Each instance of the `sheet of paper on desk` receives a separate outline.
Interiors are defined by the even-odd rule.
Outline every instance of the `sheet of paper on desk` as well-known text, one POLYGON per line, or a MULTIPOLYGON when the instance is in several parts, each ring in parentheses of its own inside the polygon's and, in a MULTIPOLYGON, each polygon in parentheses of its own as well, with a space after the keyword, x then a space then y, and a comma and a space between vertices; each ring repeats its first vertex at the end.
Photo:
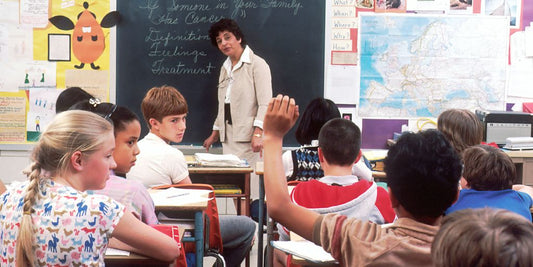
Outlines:
POLYGON ((174 206, 187 205, 187 204, 203 202, 207 201, 210 190, 191 189, 187 189, 177 188, 172 187, 167 189, 161 190, 152 190, 149 192, 155 206, 174 206))
POLYGON ((311 242, 306 240, 300 241, 272 241, 272 246, 285 252, 299 257, 312 262, 319 263, 335 263, 336 261, 329 253, 325 251, 322 247, 318 246, 311 242))
POLYGON ((364 156, 370 161, 376 161, 385 159, 387 155, 388 151, 387 149, 363 149, 362 151, 364 156))
POLYGON ((110 256, 129 256, 130 254, 130 252, 128 251, 112 248, 110 248, 108 247, 105 252, 105 255, 110 256))
POLYGON ((239 159, 236 155, 230 154, 222 154, 200 153, 195 153, 195 157, 199 165, 203 166, 224 167, 247 167, 248 163, 244 160, 239 159))

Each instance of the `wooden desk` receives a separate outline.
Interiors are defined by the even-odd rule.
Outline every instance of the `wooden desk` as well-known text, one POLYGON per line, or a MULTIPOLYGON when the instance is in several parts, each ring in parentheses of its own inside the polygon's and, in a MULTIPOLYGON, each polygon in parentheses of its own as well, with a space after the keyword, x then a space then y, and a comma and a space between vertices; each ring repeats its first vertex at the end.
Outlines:
POLYGON ((514 182, 518 184, 523 184, 533 186, 533 150, 516 151, 512 151, 504 150, 511 158, 516 167, 517 173, 517 180, 514 182))
MULTIPOLYGON (((516 167, 517 175, 516 180, 513 182, 516 184, 523 184, 533 186, 533 150, 515 151, 503 150, 506 154, 510 156, 512 160, 516 167)), ((376 181, 386 181, 386 177, 383 172, 379 172, 373 171, 373 177, 376 178, 376 181)), ((378 155, 385 155, 384 150, 370 150, 370 149, 363 152, 366 156, 365 152, 371 156, 378 152, 378 155)))
POLYGON ((321 263, 315 263, 299 257, 292 255, 291 256, 291 263, 298 265, 310 267, 313 266, 320 266, 324 267, 331 266, 340 266, 339 264, 321 263))
MULTIPOLYGON (((194 218, 194 237, 181 237, 182 242, 196 242, 196 266, 203 267, 204 247, 204 211, 206 210, 208 203, 208 194, 205 194, 204 199, 198 202, 181 203, 178 205, 171 205, 163 204, 159 203, 154 200, 155 210, 157 212, 164 212, 166 216, 170 217, 179 218, 194 218)), ((149 193, 152 194, 158 190, 149 190, 149 193)), ((194 189, 187 189, 190 190, 196 190, 194 189)))
POLYGON ((228 184, 237 185, 243 193, 239 194, 216 194, 216 197, 244 199, 244 208, 241 200, 237 202, 237 211, 239 215, 250 215, 249 207, 250 201, 250 175, 254 170, 250 167, 206 167, 194 166, 188 168, 190 180, 194 183, 203 183, 212 185, 221 184, 228 184))
POLYGON ((173 266, 173 263, 166 262, 158 260, 148 257, 134 253, 129 253, 131 254, 127 256, 121 255, 106 255, 104 259, 105 265, 111 267, 126 267, 147 266, 162 267, 166 267, 173 266))

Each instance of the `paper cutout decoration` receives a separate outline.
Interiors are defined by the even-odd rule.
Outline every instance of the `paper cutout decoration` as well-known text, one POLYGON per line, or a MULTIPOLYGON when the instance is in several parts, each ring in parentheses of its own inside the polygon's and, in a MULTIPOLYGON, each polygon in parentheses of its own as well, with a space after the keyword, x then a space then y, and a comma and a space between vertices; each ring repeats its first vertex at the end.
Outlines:
POLYGON ((96 21, 96 15, 88 10, 89 6, 88 2, 84 2, 82 6, 86 9, 78 15, 78 20, 75 25, 68 17, 60 15, 52 17, 48 20, 57 28, 63 30, 73 30, 72 46, 74 55, 81 63, 80 65, 74 65, 75 68, 82 69, 85 64, 90 64, 92 69, 96 70, 100 68, 93 63, 102 55, 105 48, 105 38, 102 27, 107 28, 115 26, 120 20, 120 14, 116 11, 112 11, 105 15, 100 24, 96 21))

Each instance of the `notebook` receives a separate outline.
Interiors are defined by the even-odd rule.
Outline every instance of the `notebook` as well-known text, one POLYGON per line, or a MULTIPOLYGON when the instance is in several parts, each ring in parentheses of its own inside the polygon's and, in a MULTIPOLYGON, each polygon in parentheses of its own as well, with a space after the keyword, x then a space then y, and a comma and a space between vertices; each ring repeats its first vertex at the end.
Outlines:
POLYGON ((272 246, 287 253, 297 256, 311 262, 321 264, 334 264, 338 262, 328 253, 322 247, 318 246, 311 242, 306 240, 302 240, 300 241, 271 241, 272 246))

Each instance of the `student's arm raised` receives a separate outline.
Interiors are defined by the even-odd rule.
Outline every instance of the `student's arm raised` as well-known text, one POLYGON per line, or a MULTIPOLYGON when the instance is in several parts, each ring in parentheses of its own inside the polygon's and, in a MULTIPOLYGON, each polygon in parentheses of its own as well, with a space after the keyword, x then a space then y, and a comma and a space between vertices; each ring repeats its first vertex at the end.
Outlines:
POLYGON ((290 201, 287 188, 287 183, 282 162, 282 145, 284 136, 295 123, 299 115, 298 108, 294 100, 286 96, 279 95, 275 98, 271 99, 268 106, 264 121, 264 167, 265 187, 267 202, 267 208, 270 216, 275 220, 279 222, 290 230, 307 239, 312 240, 313 225, 320 215, 311 211, 296 205, 290 201))
POLYGON ((112 236, 121 242, 112 242, 109 246, 130 251, 164 261, 169 262, 176 260, 180 253, 179 247, 175 240, 153 228, 145 224, 136 218, 129 212, 125 212, 113 232, 112 236))

